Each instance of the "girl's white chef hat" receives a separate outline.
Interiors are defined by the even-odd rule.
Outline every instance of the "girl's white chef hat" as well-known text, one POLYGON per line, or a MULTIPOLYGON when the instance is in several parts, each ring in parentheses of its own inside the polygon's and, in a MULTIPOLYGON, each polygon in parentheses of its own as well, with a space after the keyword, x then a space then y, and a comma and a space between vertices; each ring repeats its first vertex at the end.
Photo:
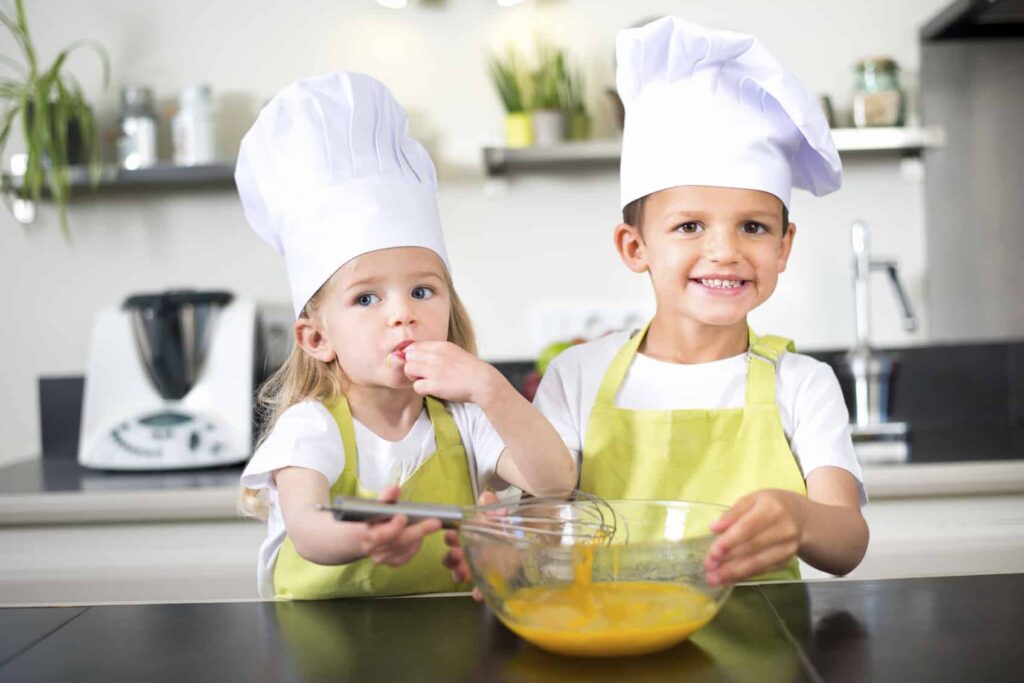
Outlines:
POLYGON ((382 83, 367 75, 342 71, 299 81, 285 88, 264 107, 241 143, 235 177, 245 214, 253 229, 284 256, 296 317, 314 293, 346 262, 364 253, 394 247, 416 246, 433 250, 449 268, 437 206, 435 169, 426 150, 409 135, 407 114, 382 83))
POLYGON ((655 191, 681 185, 701 185, 755 189, 772 193, 789 207, 791 187, 803 188, 819 196, 840 188, 842 166, 821 107, 758 40, 748 35, 706 28, 666 16, 639 28, 619 31, 616 43, 617 87, 626 109, 621 164, 621 206, 655 191))

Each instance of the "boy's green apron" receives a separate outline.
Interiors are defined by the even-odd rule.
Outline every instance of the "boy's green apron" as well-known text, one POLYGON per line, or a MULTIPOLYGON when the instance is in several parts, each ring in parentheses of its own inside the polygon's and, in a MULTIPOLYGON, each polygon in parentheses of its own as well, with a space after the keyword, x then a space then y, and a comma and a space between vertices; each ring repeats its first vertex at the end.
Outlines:
MULTIPOLYGON (((775 399, 776 364, 785 350, 795 350, 791 341, 773 336, 758 337, 750 330, 746 399, 743 408, 700 410, 632 410, 615 407, 614 400, 648 330, 649 324, 616 354, 602 381, 591 413, 583 448, 580 489, 607 499, 676 500, 706 502, 730 506, 745 495, 759 489, 776 488, 807 494, 803 476, 786 438, 775 399)), ((799 579, 798 561, 794 557, 783 570, 760 576, 756 580, 799 579)))
MULTIPOLYGON (((276 597, 286 599, 320 599, 346 597, 381 596, 469 590, 470 585, 455 583, 440 562, 446 550, 441 533, 435 533, 425 538, 420 550, 412 560, 398 568, 376 564, 368 558, 337 566, 318 565, 304 559, 298 554, 290 537, 286 537, 277 557, 274 569, 274 588, 276 597)), ((403 484, 403 488, 412 492, 405 501, 446 503, 465 506, 474 505, 473 488, 464 447, 454 420, 439 400, 427 396, 426 404, 438 447, 403 484)), ((330 489, 330 497, 341 495, 375 498, 378 494, 361 487, 357 479, 358 465, 354 427, 347 400, 342 397, 330 410, 339 427, 345 452, 345 464, 342 474, 330 489)))

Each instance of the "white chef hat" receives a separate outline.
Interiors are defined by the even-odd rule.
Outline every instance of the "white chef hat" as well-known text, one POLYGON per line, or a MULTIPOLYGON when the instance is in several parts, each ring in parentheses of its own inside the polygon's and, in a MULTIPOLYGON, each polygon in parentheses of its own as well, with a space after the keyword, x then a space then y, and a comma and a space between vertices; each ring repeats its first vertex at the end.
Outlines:
POLYGON ((683 185, 701 185, 755 189, 770 192, 789 207, 791 187, 806 189, 819 196, 838 189, 841 183, 841 163, 826 120, 819 105, 759 41, 748 35, 706 28, 666 16, 639 28, 619 31, 616 42, 617 88, 626 110, 621 163, 621 206, 658 190, 683 185))
POLYGON ((364 253, 394 247, 417 246, 433 250, 449 269, 437 205, 435 169, 426 150, 409 135, 407 115, 384 84, 367 75, 342 71, 299 81, 285 88, 264 107, 241 143, 235 178, 246 217, 254 230, 284 256, 296 317, 314 293, 346 262, 364 253))

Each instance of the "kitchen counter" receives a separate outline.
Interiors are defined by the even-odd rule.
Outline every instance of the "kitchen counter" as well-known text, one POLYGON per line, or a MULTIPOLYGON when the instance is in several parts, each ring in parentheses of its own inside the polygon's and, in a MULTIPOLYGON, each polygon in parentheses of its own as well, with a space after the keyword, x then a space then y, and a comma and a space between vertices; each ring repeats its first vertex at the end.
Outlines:
MULTIPOLYGON (((258 520, 239 516, 236 507, 240 467, 183 472, 107 473, 81 469, 74 460, 44 458, 0 469, 0 544, 8 549, 0 569, 0 606, 107 603, 256 599, 255 561, 267 527, 258 520)), ((921 576, 1024 572, 1024 460, 985 462, 908 464, 867 467, 864 472, 871 503, 863 509, 872 534, 866 556, 850 578, 883 579, 921 576)), ((802 563, 805 579, 831 579, 828 575, 802 563)))
POLYGON ((81 467, 75 460, 62 458, 42 458, 17 463, 0 469, 0 525, 100 523, 205 520, 238 518, 236 503, 242 466, 179 471, 137 472, 104 472, 81 467))
POLYGON ((1024 660, 1017 633, 1024 618, 1024 574, 739 586, 713 622, 687 642, 664 652, 638 658, 585 660, 554 656, 528 645, 500 624, 485 607, 464 596, 284 603, 252 602, 0 609, 0 681, 56 681, 72 672, 79 682, 131 680, 166 681, 466 681, 731 681, 768 683, 790 681, 1007 681, 1021 678, 1024 660))
MULTIPOLYGON (((236 504, 241 466, 173 472, 137 473, 111 473, 82 468, 74 460, 42 458, 0 468, 0 525, 56 524, 234 519, 238 516, 236 504)), ((934 462, 868 466, 864 468, 865 486, 872 501, 899 498, 1016 494, 1024 493, 1024 459, 972 462, 934 462)))

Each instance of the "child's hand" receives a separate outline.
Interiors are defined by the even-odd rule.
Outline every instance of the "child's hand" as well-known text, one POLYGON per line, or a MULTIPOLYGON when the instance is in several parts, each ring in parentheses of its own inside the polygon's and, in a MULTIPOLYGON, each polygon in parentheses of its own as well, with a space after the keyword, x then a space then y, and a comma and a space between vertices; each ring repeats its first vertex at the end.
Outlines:
POLYGON ((483 399, 501 376, 495 368, 450 342, 432 341, 414 342, 405 349, 405 374, 414 381, 413 388, 420 395, 431 395, 446 400, 457 402, 483 403, 483 399))
MULTIPOLYGON (((424 537, 441 529, 441 522, 437 519, 427 519, 411 525, 405 515, 397 515, 388 521, 368 526, 368 530, 361 540, 361 548, 364 554, 376 563, 396 567, 406 563, 414 557, 420 548, 424 537)), ((398 486, 389 486, 379 495, 379 500, 390 503, 396 501, 400 490, 398 486)))
POLYGON ((732 584, 766 572, 781 569, 797 552, 803 539, 805 497, 792 492, 780 490, 760 490, 742 497, 718 520, 711 525, 711 530, 719 535, 710 548, 704 563, 709 584, 715 586, 732 584))
MULTIPOLYGON (((445 532, 444 539, 449 548, 442 561, 443 566, 451 570, 453 579, 457 582, 469 581, 471 577, 467 563, 456 532, 450 530, 445 532)), ((497 496, 492 492, 486 491, 478 498, 478 505, 488 505, 498 502, 497 496)), ((482 596, 478 588, 474 587, 473 592, 473 598, 478 601, 482 600, 482 596)))

